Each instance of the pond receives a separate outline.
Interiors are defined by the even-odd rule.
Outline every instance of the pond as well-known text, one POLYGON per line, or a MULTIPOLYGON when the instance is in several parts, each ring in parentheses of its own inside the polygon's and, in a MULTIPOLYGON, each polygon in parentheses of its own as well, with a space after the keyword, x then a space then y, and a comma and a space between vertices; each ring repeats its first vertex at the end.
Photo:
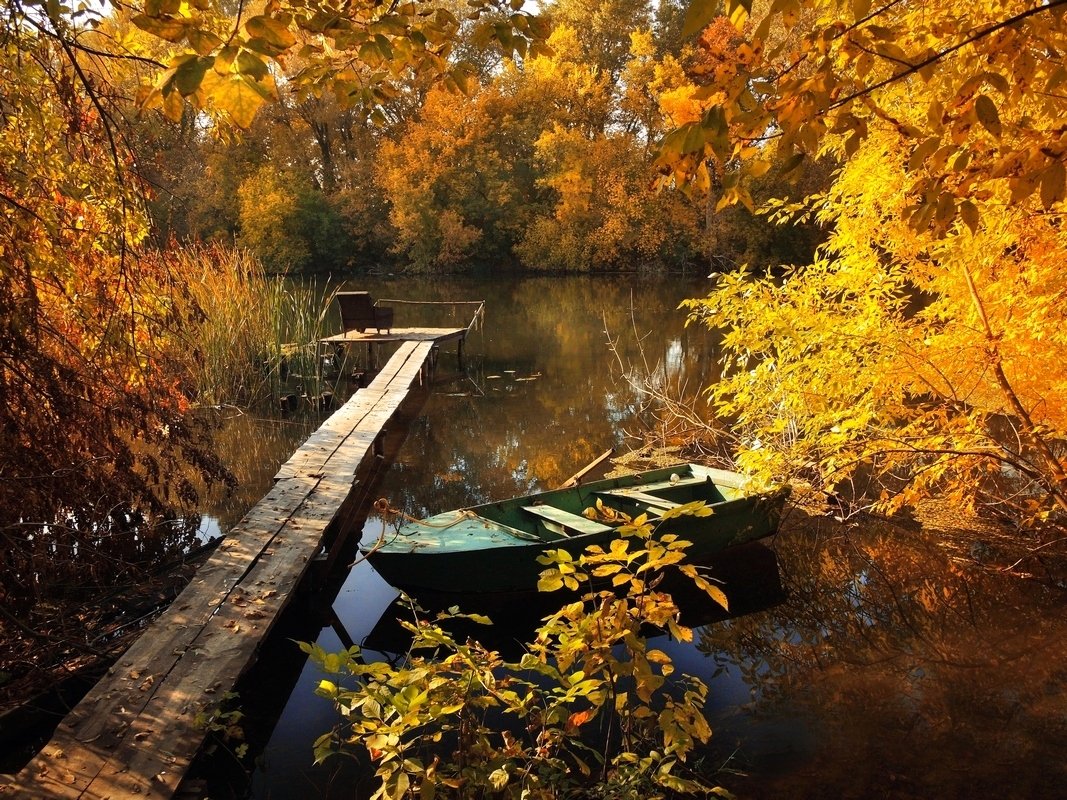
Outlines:
MULTIPOLYGON (((683 670, 710 684, 708 712, 715 733, 705 763, 721 768, 719 781, 742 797, 1061 797, 1067 770, 1067 593, 1058 561, 1030 559, 1010 573, 999 543, 975 545, 966 532, 878 522, 841 523, 795 512, 773 542, 736 557, 725 591, 752 612, 699 627, 694 643, 657 642, 683 670)), ((698 391, 718 374, 715 338, 698 326, 686 327, 677 302, 706 292, 707 279, 648 279, 637 275, 607 278, 549 277, 507 279, 362 280, 348 284, 381 297, 417 300, 486 300, 484 327, 468 339, 463 366, 445 352, 429 390, 407 414, 405 434, 375 491, 412 515, 419 516, 553 487, 610 446, 625 450, 659 420, 642 412, 643 396, 619 374, 638 364, 654 383, 698 391)), ((311 742, 335 722, 331 706, 313 694, 320 677, 289 640, 304 639, 337 650, 351 641, 377 647, 396 593, 365 563, 357 563, 342 582, 289 616, 240 690, 255 767, 249 781, 237 778, 224 748, 197 769, 213 797, 295 798, 355 796, 368 786, 356 759, 312 767, 311 742)), ((239 496, 208 512, 224 529, 262 494, 277 466, 315 424, 311 419, 262 420, 242 416, 227 427, 228 447, 245 483, 239 496)), ((496 635, 518 636, 500 623, 496 635)))

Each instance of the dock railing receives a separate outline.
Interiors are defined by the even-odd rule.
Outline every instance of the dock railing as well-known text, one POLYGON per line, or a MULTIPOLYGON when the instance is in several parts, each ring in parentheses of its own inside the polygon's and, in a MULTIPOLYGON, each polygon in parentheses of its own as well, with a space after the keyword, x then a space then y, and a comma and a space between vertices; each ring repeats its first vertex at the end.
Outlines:
POLYGON ((468 333, 474 330, 479 330, 484 319, 485 300, 467 301, 440 301, 408 300, 381 298, 377 300, 382 305, 396 306, 400 305, 433 307, 439 309, 450 308, 453 322, 458 325, 466 316, 462 309, 474 307, 473 314, 465 326, 468 333))

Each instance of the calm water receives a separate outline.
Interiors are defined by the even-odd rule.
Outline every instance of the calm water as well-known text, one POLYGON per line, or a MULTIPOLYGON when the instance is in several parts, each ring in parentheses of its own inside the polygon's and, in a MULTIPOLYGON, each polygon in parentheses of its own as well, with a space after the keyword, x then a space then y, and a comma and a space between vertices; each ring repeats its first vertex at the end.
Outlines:
MULTIPOLYGON (((794 514, 770 550, 756 548, 723 573, 727 593, 754 612, 701 627, 694 645, 658 642, 685 672, 701 676, 712 688, 708 711, 715 733, 707 762, 722 767, 721 782, 743 797, 1062 797, 1067 795, 1067 627, 1065 586, 1054 562, 1026 562, 1029 579, 1008 575, 993 565, 1013 561, 994 547, 872 523, 847 527, 794 514)), ((620 366, 642 363, 657 381, 697 389, 716 377, 714 338, 700 328, 686 328, 677 301, 704 293, 704 280, 540 278, 505 281, 361 281, 375 296, 427 300, 485 299, 485 327, 468 340, 463 370, 450 353, 443 354, 432 387, 410 414, 406 437, 376 491, 415 516, 551 487, 610 446, 628 449, 629 435, 657 423, 641 414, 642 397, 620 375, 620 366)), ((312 694, 320 675, 304 663, 289 636, 340 650, 348 639, 378 647, 395 593, 365 564, 355 566, 331 602, 306 603, 270 645, 242 691, 256 766, 250 785, 227 780, 225 755, 208 764, 212 797, 245 796, 268 799, 353 796, 363 773, 353 760, 311 767, 311 742, 334 723, 331 706, 312 694)), ((233 463, 245 482, 240 494, 212 511, 224 529, 261 495, 274 470, 316 423, 313 419, 262 420, 242 416, 227 427, 233 463)), ((445 324, 443 319, 418 318, 412 324, 445 324)))

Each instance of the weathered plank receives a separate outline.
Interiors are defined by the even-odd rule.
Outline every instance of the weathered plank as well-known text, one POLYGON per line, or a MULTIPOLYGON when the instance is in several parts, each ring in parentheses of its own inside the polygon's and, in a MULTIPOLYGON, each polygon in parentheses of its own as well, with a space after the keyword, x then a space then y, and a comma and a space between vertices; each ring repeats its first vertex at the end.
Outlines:
MULTIPOLYGON (((19 790, 44 797, 82 797, 119 741, 128 733, 129 726, 154 695, 164 688, 168 674, 187 653, 195 652, 195 644, 202 631, 242 579, 253 562, 271 551, 269 545, 283 522, 286 507, 297 507, 307 495, 307 488, 296 480, 277 484, 230 533, 228 537, 159 619, 136 641, 60 725, 45 750, 14 778, 27 780, 18 785, 19 790)), ((0 776, 0 792, 7 786, 0 776)))
POLYGON ((563 533, 573 531, 582 534, 595 534, 611 532, 611 527, 599 522, 547 505, 522 506, 523 510, 545 521, 564 527, 563 533))
POLYGON ((433 346, 433 342, 405 342, 368 386, 360 390, 314 434, 308 439, 307 446, 300 448, 279 470, 274 479, 283 480, 298 474, 318 474, 324 467, 325 462, 330 458, 353 437, 361 441, 368 438, 371 445, 419 375, 433 346))
POLYGON ((256 652, 321 546, 325 534, 352 493, 356 475, 383 428, 417 380, 435 345, 433 340, 405 342, 371 385, 357 393, 293 455, 266 496, 242 520, 169 608, 119 659, 109 672, 61 724, 52 740, 26 768, 15 776, 0 776, 0 794, 17 797, 79 798, 171 797, 205 736, 196 716, 230 688, 253 661, 256 652))

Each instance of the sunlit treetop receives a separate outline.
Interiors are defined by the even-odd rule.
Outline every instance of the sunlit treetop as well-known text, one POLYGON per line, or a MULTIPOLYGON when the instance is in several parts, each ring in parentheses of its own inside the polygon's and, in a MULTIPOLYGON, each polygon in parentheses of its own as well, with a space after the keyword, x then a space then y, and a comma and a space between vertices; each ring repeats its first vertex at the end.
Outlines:
MULTIPOLYGON (((745 41, 725 43, 738 55, 708 78, 704 93, 715 100, 700 119, 680 127, 664 140, 659 158, 665 183, 687 183, 710 156, 740 167, 727 190, 729 202, 750 202, 743 188, 744 163, 759 163, 764 148, 773 143, 783 158, 798 160, 828 152, 845 159, 855 153, 874 125, 890 125, 911 142, 910 169, 914 199, 909 211, 912 227, 943 233, 959 218, 972 229, 978 224, 977 206, 970 200, 986 180, 1006 180, 1015 201, 1037 193, 1046 210, 1064 198, 1067 137, 1064 52, 1067 48, 1066 0, 1038 3, 1007 0, 926 3, 823 0, 728 0, 724 10, 745 41)), ((712 0, 694 0, 687 16, 686 32, 691 36, 706 28, 724 7, 712 0)))
POLYGON ((725 8, 739 37, 707 34, 723 28, 714 5, 698 0, 691 6, 688 29, 700 36, 711 70, 699 75, 675 105, 700 111, 663 139, 658 158, 662 183, 699 189, 710 162, 722 171, 721 203, 753 204, 745 185, 773 156, 788 165, 816 155, 831 157, 837 167, 830 185, 800 203, 768 202, 771 216, 780 220, 816 219, 829 234, 814 262, 767 279, 746 272, 721 277, 707 298, 690 302, 694 319, 722 332, 724 377, 708 390, 738 437, 736 457, 744 469, 805 480, 834 492, 854 477, 880 476, 872 507, 888 512, 938 494, 957 507, 989 508, 1027 524, 1042 524, 1067 515, 1067 466, 1060 447, 1067 418, 1067 377, 1062 358, 1065 315, 1063 272, 1067 124, 1065 0, 1044 3, 775 0, 757 7, 730 1, 725 8), (716 60, 715 44, 736 55, 716 60))

